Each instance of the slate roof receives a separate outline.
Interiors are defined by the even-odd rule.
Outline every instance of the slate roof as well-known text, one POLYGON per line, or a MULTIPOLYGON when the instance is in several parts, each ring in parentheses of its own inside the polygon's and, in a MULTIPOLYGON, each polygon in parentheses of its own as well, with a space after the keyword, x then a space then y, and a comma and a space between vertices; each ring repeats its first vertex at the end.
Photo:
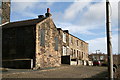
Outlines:
POLYGON ((7 24, 2 26, 2 28, 7 28, 18 27, 22 27, 26 26, 35 25, 40 22, 46 19, 46 17, 44 18, 39 18, 27 20, 19 21, 15 22, 11 22, 7 24))

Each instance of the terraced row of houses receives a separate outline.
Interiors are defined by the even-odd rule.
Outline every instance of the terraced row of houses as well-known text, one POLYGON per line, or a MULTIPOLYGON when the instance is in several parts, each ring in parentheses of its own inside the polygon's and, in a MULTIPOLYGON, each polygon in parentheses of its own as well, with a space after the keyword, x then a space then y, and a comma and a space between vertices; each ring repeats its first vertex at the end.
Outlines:
POLYGON ((50 10, 48 7, 46 15, 39 15, 38 18, 34 19, 27 20, 14 22, 10 22, 2 25, 2 65, 3 67, 18 68, 36 68, 34 69, 49 67, 54 67, 62 65, 60 64, 79 65, 84 65, 84 64, 88 59, 88 43, 70 34, 68 30, 62 30, 61 28, 57 28, 53 21, 51 17, 52 15, 50 14, 50 10))

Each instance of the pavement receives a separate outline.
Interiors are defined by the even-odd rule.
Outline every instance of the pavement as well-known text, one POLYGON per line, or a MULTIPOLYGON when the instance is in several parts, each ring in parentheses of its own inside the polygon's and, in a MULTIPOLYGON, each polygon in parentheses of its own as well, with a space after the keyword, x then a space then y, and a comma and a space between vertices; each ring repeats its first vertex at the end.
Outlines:
POLYGON ((107 67, 90 66, 71 66, 65 65, 67 66, 63 66, 52 68, 50 68, 39 70, 23 69, 8 69, 8 71, 2 73, 2 77, 5 78, 106 78, 107 76, 107 67))
POLYGON ((67 68, 68 65, 63 65, 59 67, 51 67, 39 69, 35 70, 37 69, 19 69, 5 68, 0 68, 0 72, 3 74, 11 74, 24 73, 29 72, 42 71, 49 71, 58 69, 67 68))
POLYGON ((120 80, 120 67, 118 67, 116 72, 114 74, 115 78, 119 78, 120 80))

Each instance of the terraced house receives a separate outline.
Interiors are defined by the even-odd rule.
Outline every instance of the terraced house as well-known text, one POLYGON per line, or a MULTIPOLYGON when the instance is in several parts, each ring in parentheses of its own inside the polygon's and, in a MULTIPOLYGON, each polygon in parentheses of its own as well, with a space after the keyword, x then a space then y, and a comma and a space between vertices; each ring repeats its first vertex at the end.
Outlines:
POLYGON ((2 26, 2 49, 2 61, 3 67, 20 68, 34 68, 38 69, 39 68, 52 67, 59 66, 62 64, 72 64, 76 63, 79 64, 79 60, 83 60, 84 61, 88 60, 88 43, 84 42, 86 41, 81 40, 74 36, 70 34, 68 30, 63 30, 59 28, 56 27, 51 17, 50 10, 48 7, 46 15, 39 15, 37 19, 25 20, 26 21, 11 22, 2 26), (8 64, 9 62, 9 66, 8 64))
POLYGON ((62 64, 78 65, 83 65, 87 62, 85 61, 88 61, 88 43, 87 43, 84 41, 76 37, 71 34, 70 34, 68 30, 63 30, 60 28, 58 28, 59 33, 61 38, 62 38, 61 43, 62 44, 61 47, 62 48, 61 51, 62 49, 61 60, 62 64))

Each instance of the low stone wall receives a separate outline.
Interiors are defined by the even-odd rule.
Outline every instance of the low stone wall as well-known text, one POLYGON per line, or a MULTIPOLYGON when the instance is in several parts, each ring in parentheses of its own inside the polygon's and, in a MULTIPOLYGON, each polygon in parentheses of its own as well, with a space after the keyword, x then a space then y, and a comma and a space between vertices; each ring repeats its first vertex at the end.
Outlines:
POLYGON ((7 68, 21 69, 27 69, 25 68, 29 69, 33 68, 33 59, 22 59, 24 60, 20 59, 22 60, 6 60, 2 61, 2 67, 7 68))
POLYGON ((83 64, 82 60, 78 60, 78 65, 83 65, 83 64))
POLYGON ((77 61, 72 61, 71 60, 70 65, 77 65, 77 61))
POLYGON ((83 65, 87 65, 87 63, 84 59, 83 61, 83 65))

